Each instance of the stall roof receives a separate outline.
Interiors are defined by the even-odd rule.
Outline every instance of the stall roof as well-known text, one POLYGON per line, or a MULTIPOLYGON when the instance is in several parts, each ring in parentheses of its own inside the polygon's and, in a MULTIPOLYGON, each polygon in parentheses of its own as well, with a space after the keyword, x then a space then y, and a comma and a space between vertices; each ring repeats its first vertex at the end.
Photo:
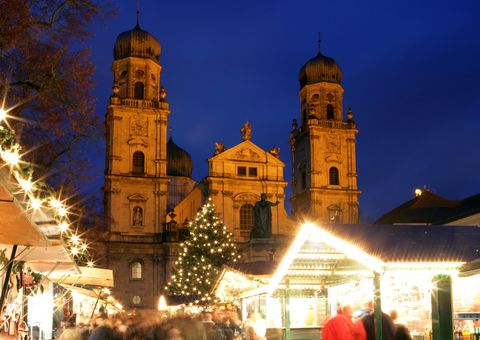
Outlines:
MULTIPOLYGON (((47 274, 62 275, 75 274, 79 272, 77 265, 63 245, 59 244, 57 244, 47 247, 34 247, 18 246, 16 254, 15 260, 20 261, 25 261, 25 266, 30 268, 34 271, 47 275, 47 274)), ((11 252, 12 245, 0 244, 0 250, 6 249, 6 255, 11 252)))
POLYGON ((64 284, 92 286, 107 287, 111 288, 114 287, 113 271, 109 269, 95 268, 83 267, 79 267, 81 274, 63 275, 53 275, 49 278, 53 281, 64 284))
POLYGON ((362 249, 369 254, 385 262, 403 262, 407 261, 422 262, 454 261, 465 262, 480 258, 480 227, 418 225, 360 225, 328 225, 322 226, 323 229, 340 238, 362 249))
POLYGON ((270 280, 267 291, 271 294, 277 290, 287 288, 306 291, 313 295, 323 287, 372 276, 374 272, 382 273, 386 270, 419 270, 440 271, 460 270, 462 265, 469 261, 480 258, 480 228, 470 227, 374 225, 328 225, 318 226, 311 224, 304 224, 270 280))
POLYGON ((47 246, 51 243, 44 235, 38 226, 32 221, 18 202, 5 186, 2 179, 0 183, 0 243, 5 244, 35 246, 47 246))

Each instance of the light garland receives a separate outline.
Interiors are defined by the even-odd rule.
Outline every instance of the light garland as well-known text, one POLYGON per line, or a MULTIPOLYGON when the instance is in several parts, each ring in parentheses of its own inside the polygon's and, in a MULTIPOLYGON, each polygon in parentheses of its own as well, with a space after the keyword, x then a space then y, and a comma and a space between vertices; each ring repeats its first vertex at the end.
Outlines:
POLYGON ((22 161, 21 147, 16 141, 14 131, 10 129, 7 120, 10 116, 8 114, 9 110, 2 106, 0 109, 0 157, 10 169, 11 173, 17 181, 19 188, 19 193, 24 193, 24 199, 23 203, 27 211, 32 210, 49 209, 54 217, 59 231, 60 236, 66 248, 75 260, 77 264, 85 264, 91 268, 95 265, 88 252, 88 245, 81 241, 80 236, 70 230, 69 209, 65 204, 65 200, 61 200, 54 194, 53 190, 44 183, 36 182, 32 180, 33 171, 30 166, 25 167, 26 162, 22 161))

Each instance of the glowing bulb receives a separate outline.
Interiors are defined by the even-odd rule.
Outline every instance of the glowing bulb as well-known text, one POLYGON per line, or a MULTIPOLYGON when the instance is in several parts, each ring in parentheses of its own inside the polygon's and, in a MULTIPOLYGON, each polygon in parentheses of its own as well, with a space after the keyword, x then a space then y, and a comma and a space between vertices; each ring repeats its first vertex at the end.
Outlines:
POLYGON ((30 199, 30 204, 33 209, 40 209, 42 205, 42 201, 39 199, 32 197, 30 199))
POLYGON ((88 261, 87 263, 87 267, 92 268, 94 267, 94 265, 93 261, 88 261))
POLYGON ((7 113, 7 112, 3 107, 1 108, 0 109, 0 122, 6 119, 7 113))
POLYGON ((13 149, 15 150, 6 150, 2 155, 5 161, 11 165, 17 165, 20 160, 20 156, 17 149, 13 149))
POLYGON ((415 196, 421 196, 422 194, 422 190, 417 188, 416 190, 415 188, 415 196))
POLYGON ((76 254, 77 256, 79 252, 78 248, 74 247, 70 249, 72 250, 71 251, 72 255, 76 256, 76 254))
POLYGON ((76 235, 72 235, 71 238, 72 243, 76 244, 79 243, 80 238, 76 235))
POLYGON ((21 188, 26 192, 30 192, 33 188, 33 184, 28 178, 27 180, 20 178, 18 178, 18 181, 21 188))
POLYGON ((86 251, 88 247, 87 244, 83 244, 80 246, 81 250, 86 251))
POLYGON ((55 199, 51 199, 49 204, 50 204, 51 207, 54 208, 58 209, 62 207, 62 203, 59 200, 55 199))
POLYGON ((61 206, 62 207, 57 208, 57 212, 59 216, 63 217, 66 216, 67 212, 67 209, 65 207, 61 206))
POLYGON ((68 230, 69 226, 69 224, 68 223, 64 221, 65 222, 60 223, 58 226, 61 232, 64 232, 68 230))

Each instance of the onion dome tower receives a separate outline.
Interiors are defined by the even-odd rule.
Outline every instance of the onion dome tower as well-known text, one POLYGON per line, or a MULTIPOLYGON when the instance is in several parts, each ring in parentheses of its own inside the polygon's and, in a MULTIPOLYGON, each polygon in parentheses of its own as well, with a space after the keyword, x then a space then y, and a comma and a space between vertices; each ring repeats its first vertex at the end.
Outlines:
POLYGON ((191 177, 192 175, 193 164, 191 155, 186 151, 174 143, 173 138, 170 136, 167 146, 167 174, 170 181, 169 185, 168 204, 168 211, 173 210, 176 205, 192 190, 196 183, 191 177))
POLYGON ((308 60, 300 69, 298 77, 300 85, 300 125, 295 118, 291 131, 292 161, 292 211, 294 216, 298 218, 305 217, 318 220, 324 223, 358 223, 358 195, 356 167, 355 145, 357 131, 350 108, 345 120, 343 116, 343 101, 342 72, 336 61, 319 51, 315 57, 308 60))
POLYGON ((174 143, 173 139, 174 138, 170 137, 167 146, 167 176, 176 176, 191 177, 192 173, 193 166, 192 159, 189 153, 174 143))
POLYGON ((316 56, 305 63, 301 69, 299 73, 299 77, 300 87, 304 87, 305 85, 314 84, 320 82, 325 82, 341 84, 342 80, 342 73, 340 68, 338 64, 332 58, 325 56, 319 51, 316 56))

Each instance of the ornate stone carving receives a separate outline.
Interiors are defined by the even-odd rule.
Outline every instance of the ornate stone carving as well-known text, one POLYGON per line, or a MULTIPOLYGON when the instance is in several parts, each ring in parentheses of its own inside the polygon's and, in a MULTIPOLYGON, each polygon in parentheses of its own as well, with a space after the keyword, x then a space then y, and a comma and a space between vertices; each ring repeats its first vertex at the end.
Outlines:
POLYGON ((148 135, 148 121, 145 119, 140 119, 136 118, 131 121, 130 128, 130 135, 137 136, 142 136, 147 137, 148 135))
POLYGON ((117 195, 121 193, 121 189, 117 188, 112 188, 109 190, 112 194, 116 194, 117 195))
POLYGON ((167 191, 157 190, 158 191, 154 191, 154 195, 159 196, 163 196, 167 194, 167 191))
POLYGON ((214 196, 215 196, 220 192, 217 190, 210 190, 210 194, 214 196))
POLYGON ((327 151, 331 153, 340 153, 340 137, 337 135, 333 133, 332 133, 328 135, 327 142, 327 151))
POLYGON ((252 150, 248 148, 242 148, 242 149, 236 152, 234 156, 235 156, 236 159, 241 160, 260 160, 263 158, 258 154, 256 153, 252 150))
POLYGON ((130 201, 143 202, 147 200, 147 198, 141 194, 137 193, 135 193, 133 194, 128 196, 127 199, 130 201))
POLYGON ((132 137, 134 138, 130 138, 127 142, 128 145, 133 146, 140 145, 146 148, 147 146, 148 148, 148 139, 139 137, 132 137))
POLYGON ((222 193, 223 195, 228 197, 233 196, 233 191, 222 191, 222 193))

